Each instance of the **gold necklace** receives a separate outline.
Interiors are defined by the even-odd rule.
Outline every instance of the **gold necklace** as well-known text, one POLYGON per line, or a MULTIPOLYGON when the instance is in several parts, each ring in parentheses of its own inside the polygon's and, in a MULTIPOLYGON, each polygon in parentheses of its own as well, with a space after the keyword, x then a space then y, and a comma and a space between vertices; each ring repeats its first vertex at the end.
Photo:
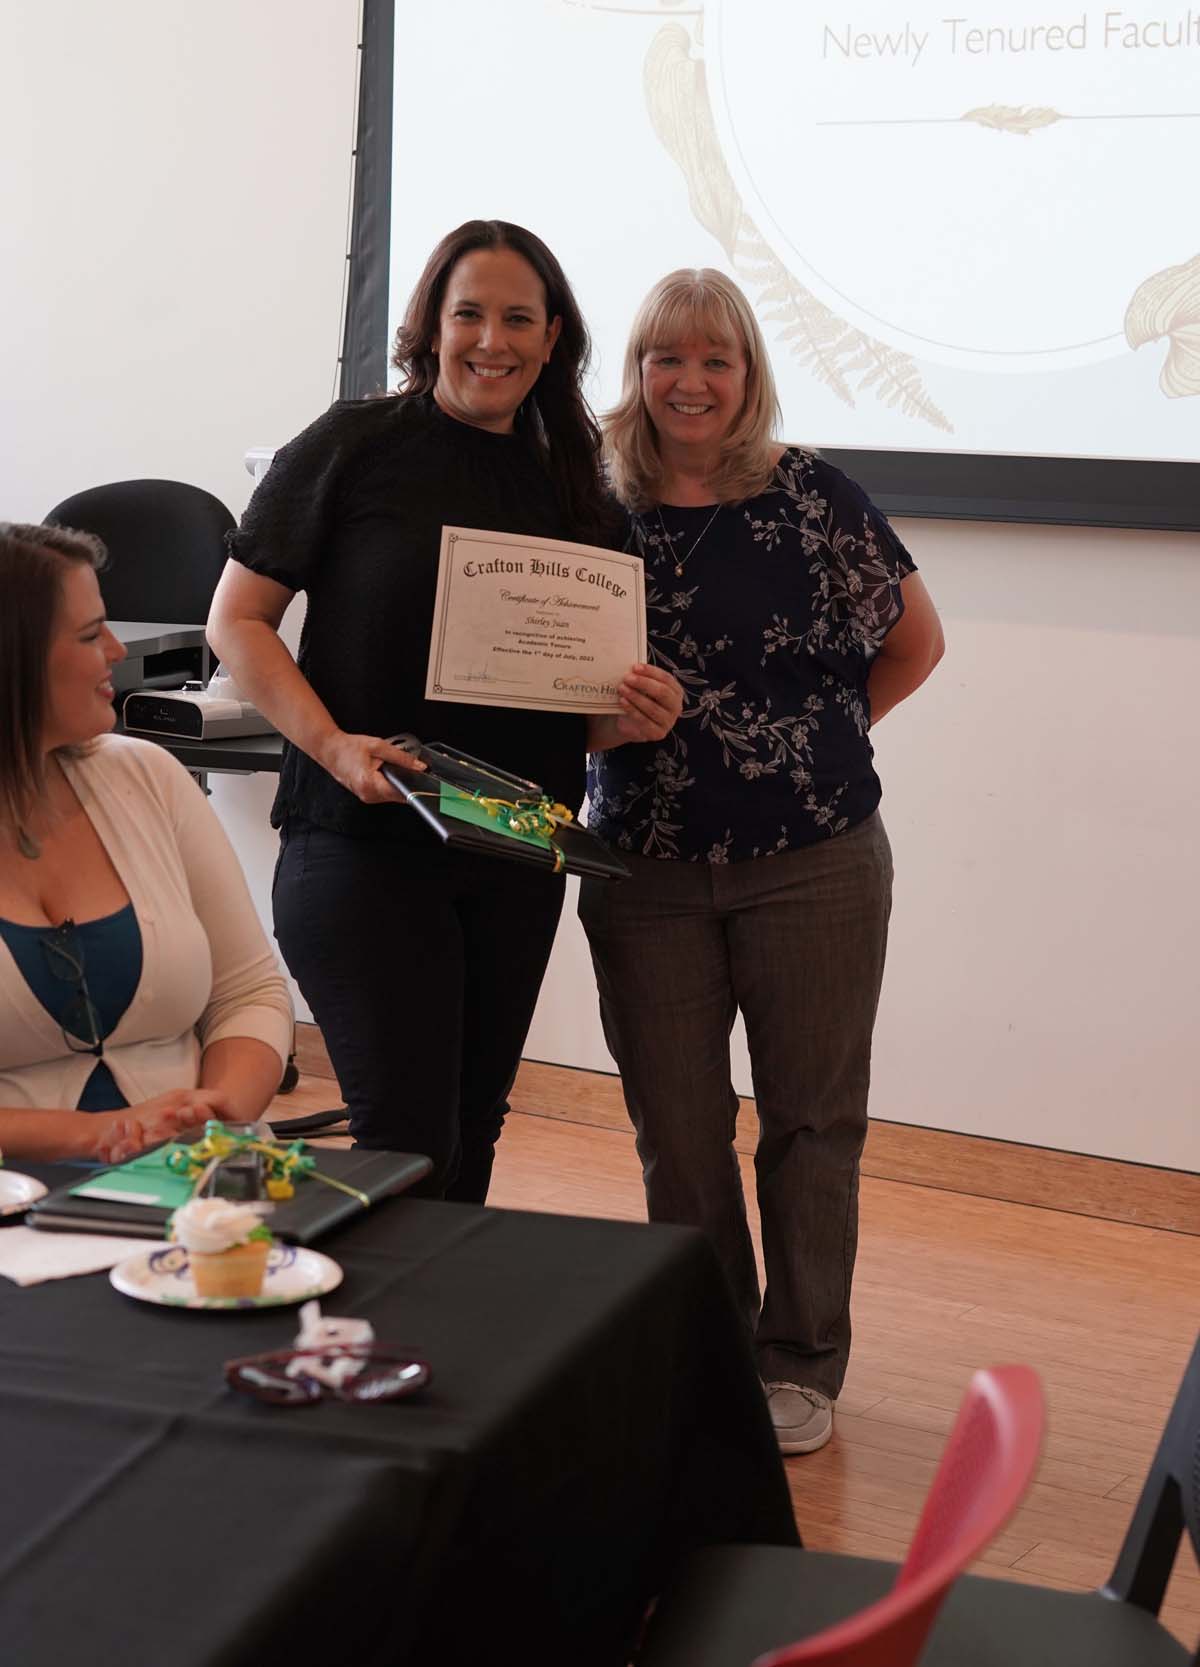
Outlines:
MULTIPOLYGON (((687 563, 713 524, 724 506, 718 503, 709 519, 684 556, 675 560, 674 569, 676 576, 682 576, 687 563)), ((656 512, 662 536, 668 548, 673 554, 672 543, 665 526, 660 505, 656 505, 656 512)))

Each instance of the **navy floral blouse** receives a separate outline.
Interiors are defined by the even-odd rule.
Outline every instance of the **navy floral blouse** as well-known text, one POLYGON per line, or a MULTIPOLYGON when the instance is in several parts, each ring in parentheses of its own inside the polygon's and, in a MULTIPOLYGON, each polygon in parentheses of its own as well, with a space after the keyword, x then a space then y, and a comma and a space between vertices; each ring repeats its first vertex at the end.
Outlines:
POLYGON ((646 857, 723 863, 776 854, 838 835, 870 815, 882 796, 868 733, 867 673, 880 644, 903 610, 899 584, 916 566, 889 525, 853 480, 814 454, 790 447, 782 456, 769 487, 758 498, 719 509, 663 506, 631 516, 626 548, 644 558, 650 656, 677 676, 685 691, 684 713, 663 742, 627 745, 591 756, 588 826, 613 847, 646 857))

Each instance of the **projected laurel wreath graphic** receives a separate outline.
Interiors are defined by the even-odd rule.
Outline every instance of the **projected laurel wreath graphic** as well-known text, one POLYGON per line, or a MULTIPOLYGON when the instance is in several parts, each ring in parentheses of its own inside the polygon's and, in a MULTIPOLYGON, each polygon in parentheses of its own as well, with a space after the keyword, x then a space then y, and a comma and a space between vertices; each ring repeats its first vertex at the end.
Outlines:
POLYGON ((1136 348, 1166 336, 1169 348, 1158 382, 1164 394, 1174 398, 1200 393, 1200 259, 1199 255, 1185 263, 1165 269, 1145 281, 1133 296, 1125 316, 1125 333, 1130 346, 1136 348))
POLYGON ((994 2, 990 18, 1020 11, 1022 22, 903 16, 892 0, 861 0, 851 8, 771 0, 599 1, 588 9, 662 15, 642 64, 646 106, 657 137, 684 175, 692 214, 718 242, 755 304, 766 333, 850 407, 873 396, 914 423, 953 433, 953 414, 929 396, 921 367, 939 366, 1007 375, 1091 365, 1166 339, 1158 389, 1171 399, 1200 394, 1200 271, 1194 204, 1184 201, 1200 155, 1200 18, 1165 22, 1162 4, 1074 12, 1069 22, 1033 24, 1026 9, 994 2))

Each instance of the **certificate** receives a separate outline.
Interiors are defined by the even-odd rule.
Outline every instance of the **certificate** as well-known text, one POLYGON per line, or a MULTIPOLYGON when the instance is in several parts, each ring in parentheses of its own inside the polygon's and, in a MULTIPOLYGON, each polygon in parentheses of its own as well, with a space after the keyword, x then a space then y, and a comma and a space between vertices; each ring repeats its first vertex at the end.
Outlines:
POLYGON ((619 713, 617 686, 631 665, 647 659, 643 564, 639 557, 586 545, 490 531, 443 527, 437 590, 426 684, 426 699, 586 713, 619 713))

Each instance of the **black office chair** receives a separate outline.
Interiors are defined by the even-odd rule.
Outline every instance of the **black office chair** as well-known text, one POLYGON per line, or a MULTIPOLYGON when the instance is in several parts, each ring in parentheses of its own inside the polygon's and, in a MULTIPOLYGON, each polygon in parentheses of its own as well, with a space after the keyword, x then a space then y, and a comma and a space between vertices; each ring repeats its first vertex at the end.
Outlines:
MULTIPOLYGON (((923 1667, 1200 1667, 1200 1657, 1174 1638, 1157 1618, 1185 1528, 1195 1557, 1200 1560, 1200 1342, 1198 1338, 1109 1581, 1096 1592, 1074 1593, 974 1575, 958 1578, 918 1660, 923 1667)), ((894 1581, 894 1566, 870 1559, 767 1546, 708 1547, 687 1561, 658 1602, 636 1662, 641 1667, 763 1667, 788 1646, 880 1599, 894 1581)), ((859 1658, 846 1654, 846 1667, 859 1658)))
POLYGON ((101 578, 105 604, 111 619, 205 624, 215 587, 225 562, 224 536, 236 525, 233 515, 213 494, 191 484, 168 480, 144 479, 116 482, 81 491, 57 504, 45 517, 45 523, 88 531, 103 540, 110 556, 101 578))
MULTIPOLYGON (((60 502, 44 518, 44 523, 90 532, 104 541, 109 557, 100 579, 106 610, 111 619, 205 625, 214 591, 226 559, 224 536, 237 525, 234 516, 215 495, 188 483, 154 478, 111 483, 82 491, 60 502)), ((141 680, 153 687, 177 687, 202 672, 205 651, 182 648, 152 657, 141 680)), ((278 1092, 288 1094, 299 1082, 294 1057, 289 1060, 278 1092)))

